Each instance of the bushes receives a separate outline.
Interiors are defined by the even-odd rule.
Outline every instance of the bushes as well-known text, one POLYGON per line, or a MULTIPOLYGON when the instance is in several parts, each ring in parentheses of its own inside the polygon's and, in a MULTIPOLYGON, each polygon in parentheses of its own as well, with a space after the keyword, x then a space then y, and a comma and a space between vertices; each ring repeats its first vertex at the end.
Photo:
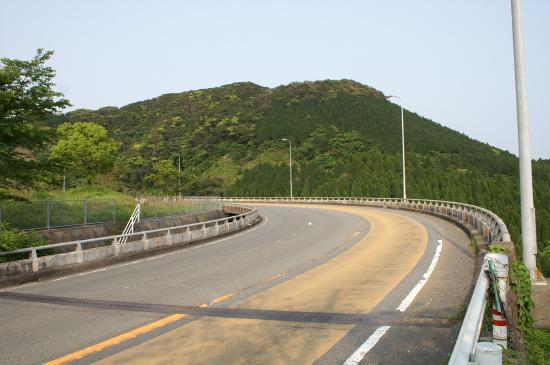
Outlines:
POLYGON ((543 245, 543 249, 539 251, 537 256, 540 268, 542 272, 545 277, 550 277, 550 241, 546 241, 543 245))
POLYGON ((528 270, 524 264, 519 261, 515 260, 511 263, 509 275, 510 286, 517 297, 517 325, 522 332, 524 337, 529 364, 540 365, 545 365, 550 364, 548 354, 550 354, 550 329, 537 329, 532 327, 533 321, 531 313, 534 304, 531 298, 531 283, 528 270))
MULTIPOLYGON (((31 231, 22 231, 11 227, 5 223, 1 223, 0 240, 0 251, 5 252, 13 251, 22 248, 45 245, 47 241, 39 236, 37 232, 31 231)), ((0 262, 8 261, 6 257, 0 255, 0 262)))

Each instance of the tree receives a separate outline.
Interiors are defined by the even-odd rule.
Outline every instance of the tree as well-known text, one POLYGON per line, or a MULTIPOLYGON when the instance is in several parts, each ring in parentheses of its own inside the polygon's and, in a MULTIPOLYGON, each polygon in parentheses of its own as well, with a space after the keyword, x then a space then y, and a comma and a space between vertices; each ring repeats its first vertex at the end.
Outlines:
POLYGON ((153 186, 158 189, 162 192, 167 194, 171 194, 176 193, 177 189, 178 189, 179 173, 178 169, 174 166, 171 160, 160 160, 153 165, 153 173, 145 177, 146 181, 152 183, 153 186))
POLYGON ((45 124, 45 120, 70 105, 69 101, 63 98, 63 94, 53 91, 55 72, 51 67, 45 66, 45 62, 53 55, 53 51, 45 51, 39 48, 33 59, 29 61, 5 58, 0 58, 0 172, 0 185, 28 184, 32 179, 28 177, 36 172, 38 165, 36 158, 36 150, 44 146, 51 136, 51 129, 45 124))
POLYGON ((99 125, 93 123, 84 122, 64 123, 57 128, 58 142, 51 148, 50 160, 55 163, 66 168, 70 173, 76 177, 85 178, 90 182, 99 173, 104 173, 109 172, 116 157, 117 145, 115 141, 108 136, 106 129, 99 125))

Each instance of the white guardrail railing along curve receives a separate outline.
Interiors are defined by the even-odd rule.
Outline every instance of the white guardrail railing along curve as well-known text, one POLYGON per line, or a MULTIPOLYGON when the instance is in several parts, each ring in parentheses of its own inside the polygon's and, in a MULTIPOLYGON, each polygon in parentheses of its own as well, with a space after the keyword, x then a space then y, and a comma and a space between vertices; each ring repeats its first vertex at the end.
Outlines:
MULTIPOLYGON (((286 197, 222 197, 220 201, 246 203, 297 203, 320 204, 335 204, 363 206, 420 211, 442 216, 446 216, 463 223, 467 223, 478 231, 486 242, 511 242, 511 238, 507 227, 503 220, 494 213, 484 208, 473 205, 456 202, 421 199, 372 198, 350 197, 296 197, 292 198, 286 197)), ((460 365, 471 364, 475 359, 476 345, 478 341, 485 311, 489 282, 482 266, 470 302, 449 362, 450 365, 460 365)))
POLYGON ((30 258, 0 263, 0 279, 4 279, 16 274, 22 274, 30 272, 35 272, 53 267, 57 268, 69 265, 95 261, 103 258, 144 251, 149 249, 196 241, 240 230, 256 222, 260 217, 256 208, 238 204, 224 204, 224 209, 236 215, 213 220, 165 228, 87 239, 20 249, 8 252, 0 252, 0 256, 9 256, 21 254, 27 254, 30 258), (47 255, 37 255, 41 251, 61 248, 64 252, 47 255), (87 250, 84 246, 91 246, 87 250))

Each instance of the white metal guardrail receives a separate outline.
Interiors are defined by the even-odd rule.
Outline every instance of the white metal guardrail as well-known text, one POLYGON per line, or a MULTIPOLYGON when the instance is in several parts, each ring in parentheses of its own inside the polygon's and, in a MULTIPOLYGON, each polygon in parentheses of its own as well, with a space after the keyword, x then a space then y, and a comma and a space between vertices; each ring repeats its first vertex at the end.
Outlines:
POLYGON ((239 230, 255 222, 259 217, 257 208, 234 204, 225 204, 224 208, 239 214, 214 220, 166 228, 82 240, 20 249, 8 252, 0 252, 0 256, 8 256, 22 254, 30 255, 28 259, 0 263, 0 279, 6 278, 11 275, 37 271, 53 267, 60 267, 72 264, 77 264, 96 260, 121 254, 143 251, 152 248, 168 246, 178 243, 191 242, 239 230), (67 252, 42 256, 38 256, 38 252, 60 248, 67 252), (96 246, 88 249, 83 248, 87 245, 96 246))
MULTIPOLYGON (((298 203, 321 204, 335 204, 365 206, 422 211, 432 214, 450 217, 464 224, 467 223, 476 228, 487 242, 510 242, 511 238, 506 224, 494 213, 486 209, 477 206, 455 202, 421 199, 409 199, 405 201, 401 199, 385 198, 337 197, 305 197, 301 198, 277 197, 228 197, 219 199, 223 201, 249 203, 298 203)), ((476 345, 478 340, 485 311, 487 290, 489 285, 486 274, 482 269, 479 275, 453 351, 449 363, 451 365, 463 365, 470 364, 475 358, 476 345)))
MULTIPOLYGON (((404 202, 402 199, 388 198, 344 197, 302 197, 298 198, 278 197, 226 197, 222 198, 216 198, 223 201, 236 202, 245 202, 298 203, 325 204, 341 204, 378 207, 411 210, 418 210, 439 215, 447 216, 469 224, 477 229, 487 242, 493 242, 497 241, 510 242, 511 238, 507 227, 503 220, 494 213, 486 209, 473 205, 456 202, 421 199, 408 199, 404 202)), ((194 197, 193 199, 208 199, 206 198, 194 197)))

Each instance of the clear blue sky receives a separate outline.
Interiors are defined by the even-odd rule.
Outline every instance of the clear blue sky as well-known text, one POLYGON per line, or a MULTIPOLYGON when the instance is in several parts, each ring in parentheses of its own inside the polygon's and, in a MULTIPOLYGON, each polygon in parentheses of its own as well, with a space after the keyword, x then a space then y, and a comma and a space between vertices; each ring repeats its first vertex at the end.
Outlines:
MULTIPOLYGON (((239 81, 249 81, 271 87, 295 81, 348 78, 370 85, 387 94, 400 95, 406 108, 477 139, 516 153, 517 141, 510 0, 435 0, 291 1, 287 0, 267 1, 192 1, 20 0, 14 1, 0 0, 0 57, 29 59, 38 47, 56 51, 51 64, 57 71, 57 88, 65 94, 76 108, 95 108, 111 105, 118 106, 168 93, 216 86, 239 81)), ((533 158, 550 158, 550 92, 550 0, 525 0, 524 16, 530 136, 533 158)))

